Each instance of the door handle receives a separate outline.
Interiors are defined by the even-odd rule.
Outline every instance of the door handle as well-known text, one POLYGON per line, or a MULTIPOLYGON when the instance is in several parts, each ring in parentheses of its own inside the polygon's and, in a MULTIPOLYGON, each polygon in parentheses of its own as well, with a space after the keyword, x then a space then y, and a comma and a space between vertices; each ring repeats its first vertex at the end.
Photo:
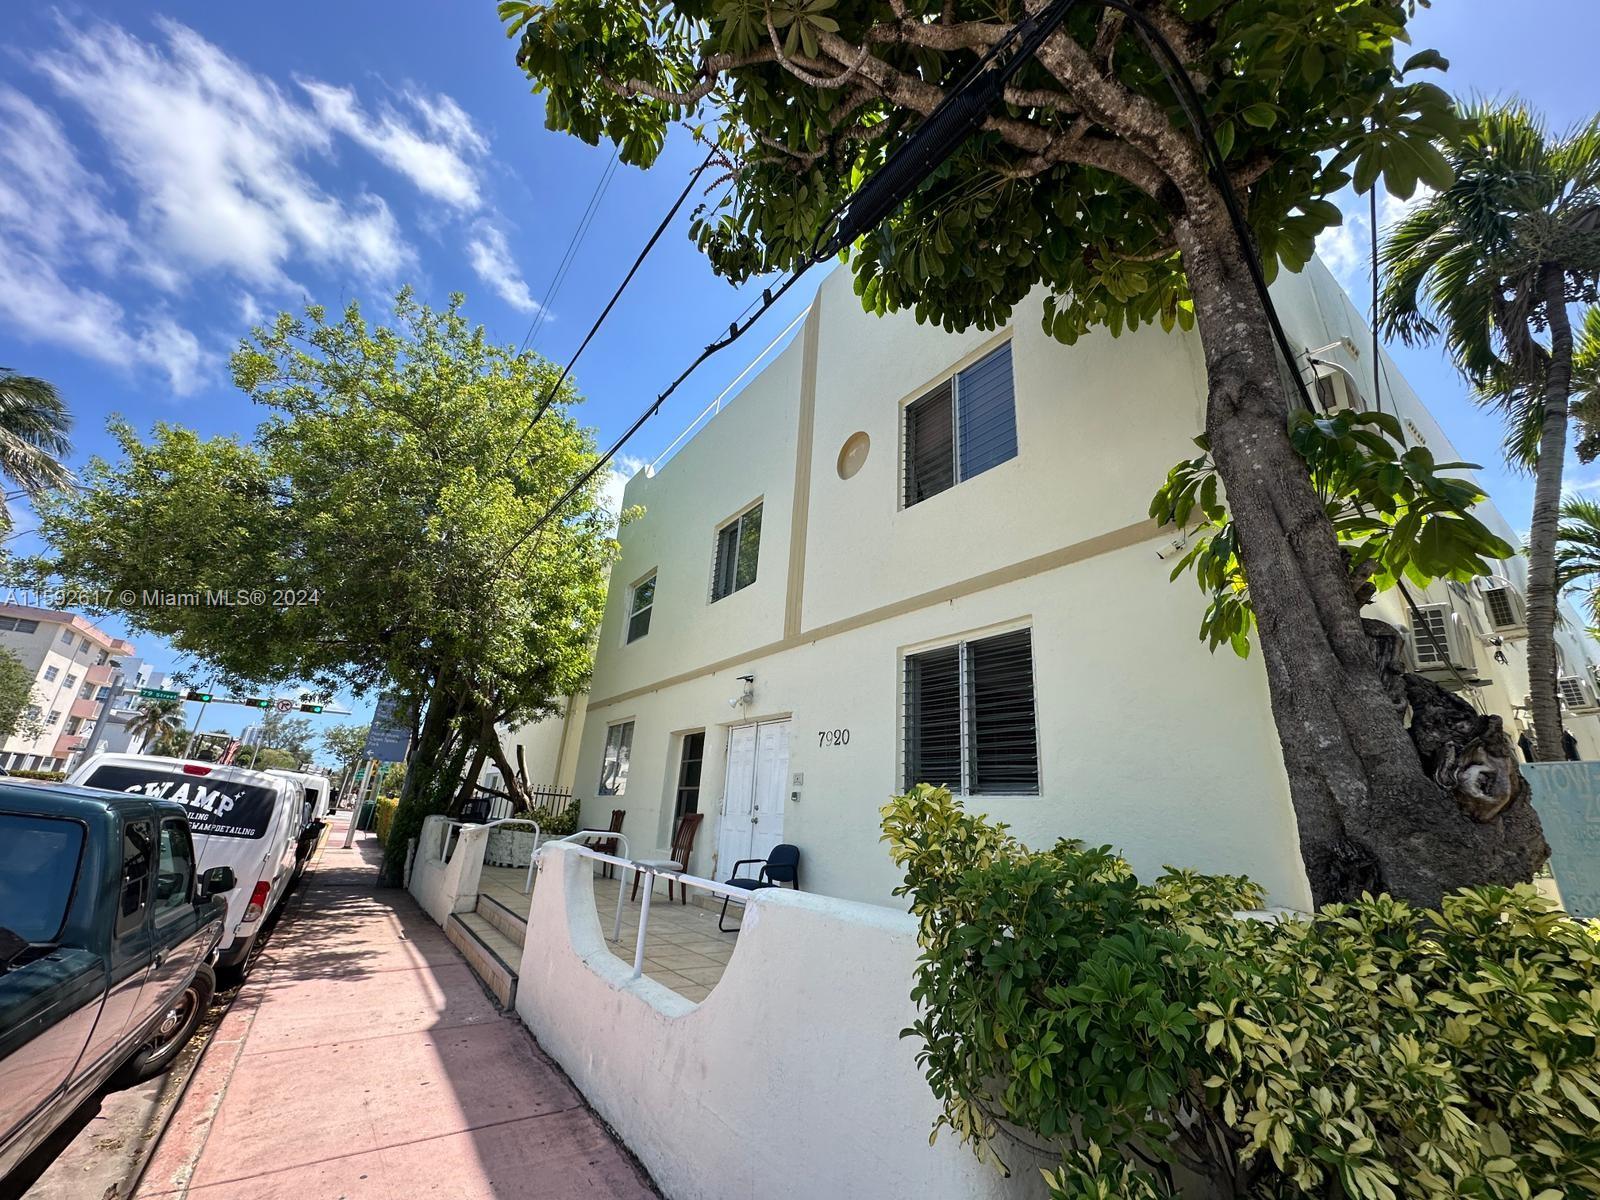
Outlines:
POLYGON ((157 952, 154 957, 153 962, 153 966, 156 968, 160 968, 163 964, 165 962, 166 956, 164 952, 157 952))

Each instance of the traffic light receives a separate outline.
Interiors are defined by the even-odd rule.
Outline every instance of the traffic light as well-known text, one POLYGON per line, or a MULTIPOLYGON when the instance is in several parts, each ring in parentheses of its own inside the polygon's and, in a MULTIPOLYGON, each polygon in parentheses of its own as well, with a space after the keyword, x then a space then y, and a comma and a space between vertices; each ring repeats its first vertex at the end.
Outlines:
POLYGON ((321 714, 324 710, 323 704, 314 703, 303 703, 299 705, 300 711, 317 714, 321 714))
POLYGON ((271 709, 274 701, 270 698, 249 698, 244 703, 250 707, 262 709, 271 709))
POLYGON ((198 701, 204 703, 209 702, 214 698, 212 693, 191 689, 186 692, 185 698, 190 701, 198 701))

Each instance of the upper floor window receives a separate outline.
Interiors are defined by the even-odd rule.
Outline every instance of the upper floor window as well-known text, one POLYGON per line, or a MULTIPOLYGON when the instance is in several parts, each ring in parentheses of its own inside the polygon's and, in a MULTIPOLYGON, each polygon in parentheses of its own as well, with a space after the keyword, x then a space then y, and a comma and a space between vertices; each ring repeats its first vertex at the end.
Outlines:
POLYGON ((59 667, 51 666, 46 668, 43 678, 47 682, 52 682, 56 680, 60 674, 59 667))
POLYGON ((620 796, 625 794, 634 725, 632 720, 608 727, 602 764, 602 772, 598 790, 600 796, 620 796))
POLYGON ((758 503, 718 531, 711 598, 713 602, 744 588, 756 581, 763 504, 758 503))
POLYGON ((61 641, 67 645, 72 645, 75 641, 75 634, 69 629, 64 629, 62 634, 61 641))
POLYGON ((629 616, 626 641, 631 642, 643 637, 649 632, 654 593, 656 585, 656 573, 651 574, 632 588, 629 601, 629 616))
POLYGON ((909 507, 1015 457, 1018 451, 1012 369, 1011 346, 1009 341, 905 408, 905 472, 904 505, 909 507))
POLYGON ((51 710, 48 714, 46 721, 46 726, 54 726, 61 720, 62 714, 61 710, 51 710))
POLYGON ((32 633, 38 630, 39 621, 12 617, 6 617, 0 617, 0 632, 9 632, 32 633))
POLYGON ((1030 629, 1021 630, 913 654, 906 657, 904 733, 905 786, 921 782, 944 786, 963 794, 1037 794, 1040 782, 1030 629))
POLYGON ((78 684, 78 677, 74 674, 69 673, 65 678, 64 683, 64 687, 69 690, 75 688, 78 684))

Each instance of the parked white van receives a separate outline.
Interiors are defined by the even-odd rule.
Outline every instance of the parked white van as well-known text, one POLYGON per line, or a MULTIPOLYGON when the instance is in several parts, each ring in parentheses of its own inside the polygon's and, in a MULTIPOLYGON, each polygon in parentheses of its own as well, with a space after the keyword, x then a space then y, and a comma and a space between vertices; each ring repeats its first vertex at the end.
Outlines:
POLYGON ((244 965, 261 927, 286 896, 295 874, 297 843, 303 828, 303 788, 297 780, 241 767, 155 756, 106 753, 91 756, 65 780, 69 784, 174 800, 186 808, 200 873, 218 865, 232 867, 238 886, 229 894, 225 930, 218 954, 218 966, 235 970, 244 965))

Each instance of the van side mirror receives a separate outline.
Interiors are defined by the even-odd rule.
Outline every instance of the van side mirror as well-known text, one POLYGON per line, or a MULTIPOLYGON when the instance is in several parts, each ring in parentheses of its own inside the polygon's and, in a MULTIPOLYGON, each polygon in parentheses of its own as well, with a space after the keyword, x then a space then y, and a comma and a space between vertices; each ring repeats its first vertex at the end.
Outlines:
POLYGON ((201 878, 198 898, 203 901, 232 890, 236 887, 236 879, 233 869, 228 865, 212 867, 204 872, 201 878))

